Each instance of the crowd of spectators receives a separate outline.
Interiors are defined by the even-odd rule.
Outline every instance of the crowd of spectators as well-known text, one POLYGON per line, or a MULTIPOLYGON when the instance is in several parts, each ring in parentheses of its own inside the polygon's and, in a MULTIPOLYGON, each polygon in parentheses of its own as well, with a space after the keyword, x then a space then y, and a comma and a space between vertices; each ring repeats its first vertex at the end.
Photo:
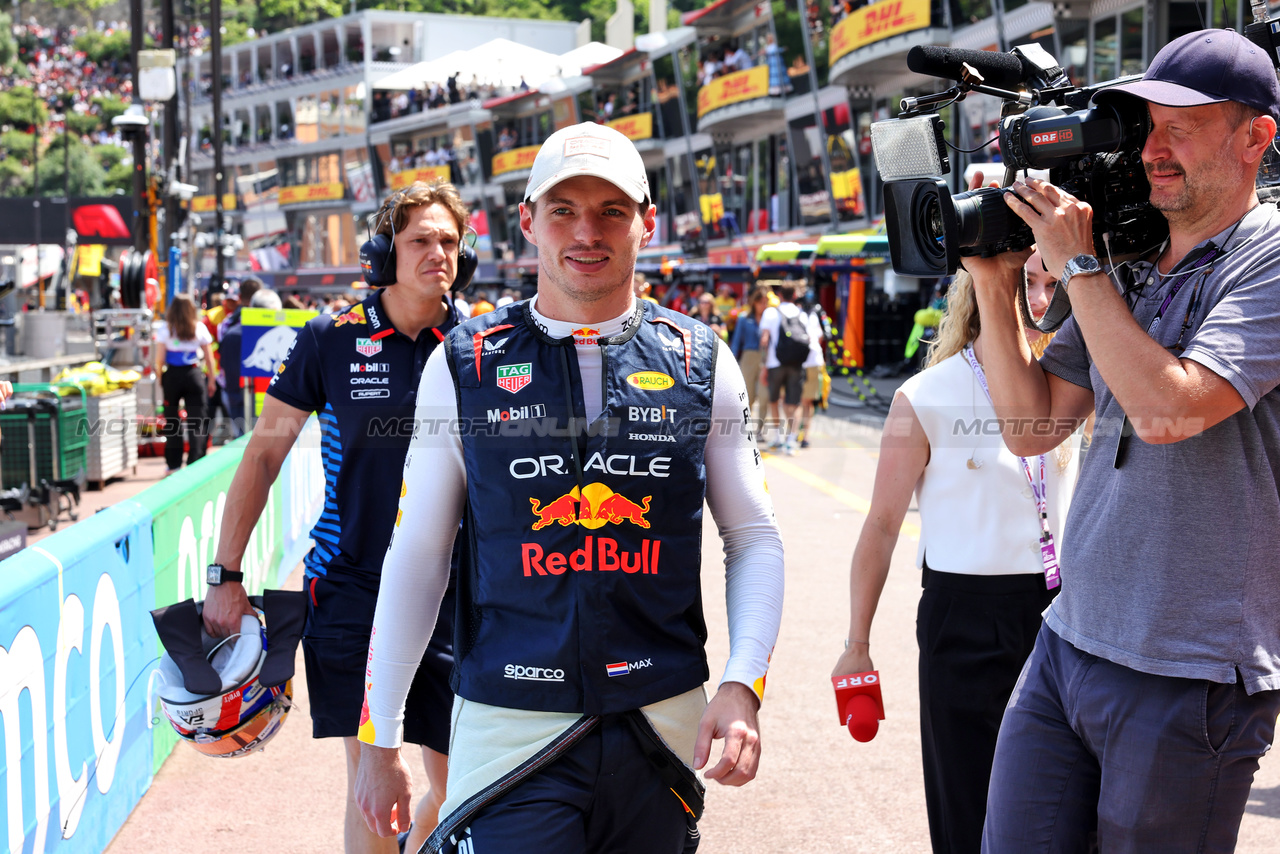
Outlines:
MULTIPOLYGON (((67 115, 71 113, 95 116, 102 114, 104 100, 123 98, 128 101, 132 93, 131 66, 126 60, 94 62, 75 43, 87 30, 75 27, 63 28, 46 27, 32 20, 14 25, 13 32, 26 73, 25 77, 10 73, 0 75, 0 90, 9 91, 22 87, 34 90, 36 97, 48 110, 49 120, 41 129, 47 140, 61 135, 67 127, 67 115)), ((85 143, 121 143, 119 133, 99 126, 95 131, 78 134, 85 143)), ((99 21, 94 29, 105 36, 122 31, 120 22, 99 21)), ((70 128, 73 133, 86 127, 85 123, 72 122, 70 128)))
POLYGON ((776 96, 786 94, 795 88, 791 78, 809 69, 799 55, 790 70, 786 67, 783 52, 772 32, 766 32, 753 57, 744 40, 732 40, 720 47, 714 42, 702 46, 703 61, 699 73, 699 86, 708 86, 716 79, 736 72, 748 70, 761 64, 769 68, 769 93, 776 96))
POLYGON ((528 84, 522 80, 519 87, 501 86, 480 82, 474 74, 467 85, 459 84, 458 74, 453 74, 444 83, 428 82, 421 87, 398 91, 375 91, 372 107, 372 121, 376 123, 402 116, 465 102, 482 102, 495 98, 528 90, 528 84))

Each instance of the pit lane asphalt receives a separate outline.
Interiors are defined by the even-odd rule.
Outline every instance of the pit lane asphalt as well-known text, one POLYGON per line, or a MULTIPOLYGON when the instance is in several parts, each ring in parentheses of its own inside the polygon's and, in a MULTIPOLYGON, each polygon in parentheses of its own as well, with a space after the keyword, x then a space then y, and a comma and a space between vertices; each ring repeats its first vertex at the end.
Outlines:
MULTIPOLYGON (((879 441, 878 422, 863 411, 832 408, 830 417, 819 416, 812 447, 793 457, 766 457, 766 473, 786 546, 786 594, 781 632, 772 661, 761 719, 762 757, 758 779, 741 789, 709 786, 700 854, 768 854, 797 851, 872 854, 928 852, 929 843, 921 774, 914 619, 920 593, 919 572, 914 566, 919 518, 913 505, 897 547, 872 633, 872 656, 882 678, 887 717, 873 742, 858 745, 839 723, 828 675, 842 647, 848 619, 848 565, 871 495, 879 441)), ((190 850, 210 854, 253 852, 329 852, 341 850, 344 773, 341 747, 336 741, 312 741, 300 654, 294 692, 300 703, 281 733, 262 754, 226 761, 205 758, 180 744, 107 852, 114 854, 190 850)), ((1280 761, 1269 755, 1263 760, 1242 822, 1238 854, 1274 854, 1280 834, 1280 761)), ((704 537, 703 583, 713 687, 728 655, 722 556, 714 524, 708 512, 704 537)), ((409 752, 415 780, 426 785, 419 758, 409 752)), ((300 585, 300 572, 293 573, 292 586, 300 585)))

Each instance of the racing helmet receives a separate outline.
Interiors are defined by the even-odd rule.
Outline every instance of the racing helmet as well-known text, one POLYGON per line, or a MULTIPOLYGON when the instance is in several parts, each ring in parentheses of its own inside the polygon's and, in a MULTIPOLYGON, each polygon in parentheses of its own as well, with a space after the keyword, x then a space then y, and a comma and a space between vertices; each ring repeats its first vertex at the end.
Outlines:
MULTIPOLYGON (((263 748, 280 730, 292 705, 291 679, 274 686, 263 685, 261 676, 268 646, 262 611, 255 608, 255 614, 242 616, 240 632, 225 639, 213 638, 200 627, 200 651, 221 682, 219 691, 190 690, 193 681, 185 676, 178 660, 184 657, 183 653, 166 651, 159 666, 159 696, 165 716, 181 738, 205 755, 226 758, 241 756, 263 748)), ((201 688, 214 687, 206 681, 201 688)))

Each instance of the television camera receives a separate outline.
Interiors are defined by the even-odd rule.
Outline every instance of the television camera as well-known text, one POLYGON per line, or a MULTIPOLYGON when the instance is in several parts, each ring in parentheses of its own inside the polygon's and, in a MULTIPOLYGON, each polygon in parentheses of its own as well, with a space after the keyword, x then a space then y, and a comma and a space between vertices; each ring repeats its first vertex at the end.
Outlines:
MULTIPOLYGON (((1094 244, 1114 262, 1140 256, 1159 246, 1169 234, 1166 220, 1149 202, 1150 188, 1141 158, 1149 122, 1144 102, 1107 91, 1140 78, 1137 74, 1086 87, 1074 86, 1054 57, 1035 43, 1002 53, 916 45, 906 56, 910 70, 959 82, 938 94, 902 99, 899 117, 874 123, 870 131, 877 166, 884 184, 885 218, 893 270, 901 276, 936 277, 954 273, 963 256, 988 256, 1027 248, 1034 242, 1031 230, 1007 205, 1002 197, 1020 170, 1048 170, 1048 180, 1093 207, 1094 244), (971 91, 1003 99, 997 142, 1005 169, 1002 187, 983 187, 953 195, 944 176, 951 170, 943 122, 937 111, 964 99, 971 91)), ((1280 20, 1269 21, 1265 1, 1252 5, 1255 21, 1246 28, 1245 36, 1265 50, 1280 69, 1280 20)), ((1259 196, 1264 201, 1280 199, 1280 149, 1273 143, 1258 173, 1259 196)), ((1071 310, 1063 294, 1039 325, 1047 332, 1057 327, 1071 310)))

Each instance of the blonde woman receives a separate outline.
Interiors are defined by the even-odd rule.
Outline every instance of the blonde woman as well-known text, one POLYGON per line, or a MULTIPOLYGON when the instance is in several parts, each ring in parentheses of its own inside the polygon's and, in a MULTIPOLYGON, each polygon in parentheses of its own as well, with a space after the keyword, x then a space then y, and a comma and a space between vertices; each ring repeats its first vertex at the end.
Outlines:
MULTIPOLYGON (((1020 459, 1004 448, 982 375, 983 341, 971 277, 960 270, 948 291, 947 309, 925 370, 907 381, 896 394, 884 429, 871 506, 851 562, 851 615, 847 645, 832 674, 841 675, 874 669, 869 647, 871 625, 913 490, 918 498, 921 534, 916 564, 923 569, 923 592, 917 618, 922 748, 927 808, 934 852, 979 852, 990 772, 1002 712, 1058 585, 1056 555, 1074 476, 1074 464, 1065 446, 1043 458, 1020 459)), ((1054 282, 1043 270, 1038 254, 1028 259, 1028 303, 1033 316, 1041 316, 1050 303, 1054 282)), ((1028 340, 1042 346, 1039 330, 1028 329, 1028 340)))
POLYGON ((179 413, 185 407, 186 413, 187 464, 197 462, 206 452, 209 432, 208 401, 216 390, 216 369, 212 352, 212 336, 203 323, 198 322, 198 310, 188 295, 178 295, 169 305, 165 323, 156 333, 156 373, 160 375, 164 399, 165 424, 162 431, 166 440, 164 453, 169 474, 177 470, 183 465, 184 428, 179 413))

